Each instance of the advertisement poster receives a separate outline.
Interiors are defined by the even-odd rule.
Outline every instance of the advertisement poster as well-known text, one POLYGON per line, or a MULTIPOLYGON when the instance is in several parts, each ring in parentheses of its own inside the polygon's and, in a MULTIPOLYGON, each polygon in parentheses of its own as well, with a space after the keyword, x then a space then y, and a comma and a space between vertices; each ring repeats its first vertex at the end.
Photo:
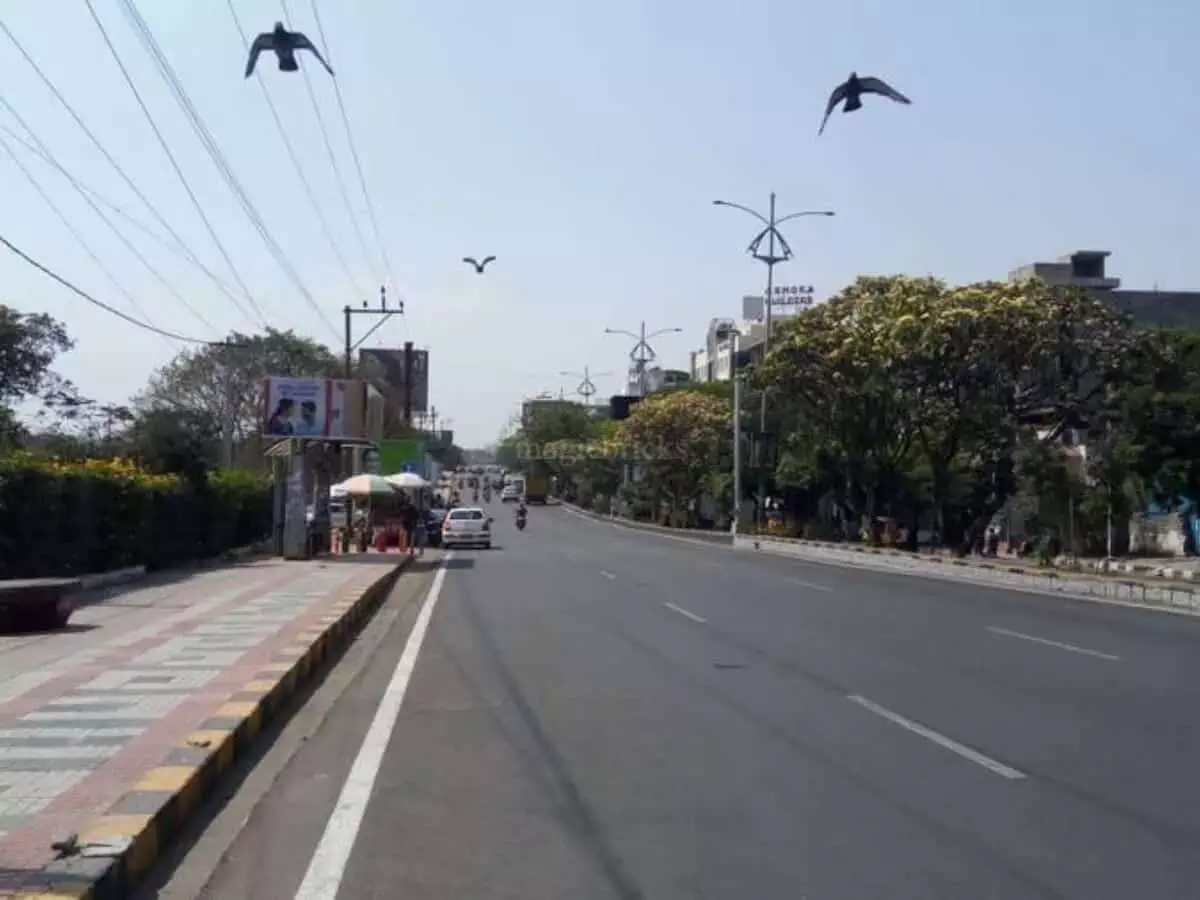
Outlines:
POLYGON ((328 418, 327 379, 271 377, 266 381, 266 420, 264 424, 264 435, 270 437, 319 437, 326 433, 328 418))

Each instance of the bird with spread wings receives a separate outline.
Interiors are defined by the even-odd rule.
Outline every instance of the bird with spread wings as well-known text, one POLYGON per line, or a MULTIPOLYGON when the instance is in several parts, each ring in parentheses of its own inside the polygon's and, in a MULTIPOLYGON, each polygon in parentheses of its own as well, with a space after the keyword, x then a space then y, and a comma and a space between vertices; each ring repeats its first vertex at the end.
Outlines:
POLYGON ((253 73, 259 56, 266 51, 274 52, 278 60, 279 71, 297 71, 299 67, 296 57, 297 51, 306 50, 312 53, 332 77, 334 72, 310 39, 301 32, 288 31, 281 22, 276 22, 273 31, 259 34, 252 43, 244 77, 249 78, 253 73))
POLYGON ((463 262, 474 267, 477 274, 483 274, 486 267, 497 258, 493 255, 489 255, 480 262, 472 257, 464 257, 463 262))
POLYGON ((823 133, 832 112, 838 104, 844 102, 843 113, 849 113, 862 108, 861 95, 866 94, 875 94, 886 97, 898 103, 909 105, 911 101, 880 78, 870 76, 860 77, 853 71, 847 80, 832 91, 818 133, 818 137, 823 133))

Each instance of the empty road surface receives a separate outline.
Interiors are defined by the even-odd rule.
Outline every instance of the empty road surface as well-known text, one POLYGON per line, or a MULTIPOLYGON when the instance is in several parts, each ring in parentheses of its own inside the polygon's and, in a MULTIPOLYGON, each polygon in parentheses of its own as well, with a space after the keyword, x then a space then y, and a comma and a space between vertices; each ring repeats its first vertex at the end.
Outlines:
POLYGON ((1196 898, 1200 884, 1200 619, 925 579, 742 554, 590 522, 559 508, 532 508, 528 530, 520 534, 497 503, 497 549, 455 552, 440 568, 405 576, 394 599, 361 639, 371 650, 337 692, 269 782, 235 820, 214 822, 204 840, 223 850, 189 853, 159 896, 262 900, 565 900, 709 898, 784 900, 1051 898, 1196 898))

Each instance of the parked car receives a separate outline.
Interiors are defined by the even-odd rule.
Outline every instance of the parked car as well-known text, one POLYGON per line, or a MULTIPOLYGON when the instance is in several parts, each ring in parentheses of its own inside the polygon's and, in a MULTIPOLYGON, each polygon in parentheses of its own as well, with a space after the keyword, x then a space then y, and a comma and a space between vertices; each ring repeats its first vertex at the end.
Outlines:
POLYGON ((442 546, 448 549, 458 546, 475 546, 487 549, 491 547, 491 525, 493 520, 480 507, 459 507, 450 510, 443 521, 441 534, 442 546))

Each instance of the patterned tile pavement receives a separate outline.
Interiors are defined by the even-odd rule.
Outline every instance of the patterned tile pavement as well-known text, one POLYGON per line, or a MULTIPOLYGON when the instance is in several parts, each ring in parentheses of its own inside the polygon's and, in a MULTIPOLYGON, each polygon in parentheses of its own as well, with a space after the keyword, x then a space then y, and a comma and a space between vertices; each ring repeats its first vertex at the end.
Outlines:
MULTIPOLYGON (((29 637, 0 637, 0 897, 16 895, 54 856, 51 844, 77 834, 98 817, 145 820, 151 809, 112 816, 113 805, 137 797, 136 789, 177 790, 169 756, 202 729, 240 726, 250 707, 275 684, 252 680, 273 669, 287 671, 286 658, 345 614, 347 593, 375 581, 392 568, 396 558, 373 561, 359 557, 356 562, 259 562, 195 573, 171 584, 113 592, 105 601, 77 611, 67 631, 29 637)), ((139 822, 115 822, 114 833, 136 832, 139 822)))

